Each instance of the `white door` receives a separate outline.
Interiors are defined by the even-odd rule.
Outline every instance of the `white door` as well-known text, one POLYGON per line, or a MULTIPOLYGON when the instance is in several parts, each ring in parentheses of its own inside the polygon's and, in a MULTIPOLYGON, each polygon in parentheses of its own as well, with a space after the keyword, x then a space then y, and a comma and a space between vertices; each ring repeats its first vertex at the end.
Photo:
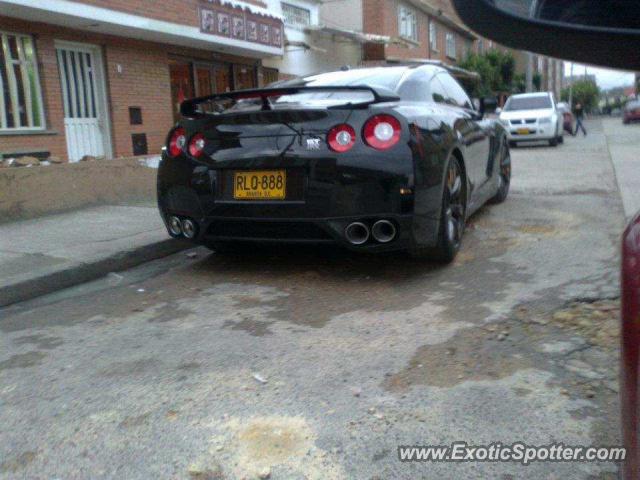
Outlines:
POLYGON ((69 161, 76 162, 86 155, 98 157, 107 155, 106 140, 108 136, 105 112, 107 111, 103 101, 104 97, 101 93, 103 86, 102 69, 100 63, 99 50, 89 47, 64 45, 56 48, 60 74, 65 117, 64 121, 69 161))

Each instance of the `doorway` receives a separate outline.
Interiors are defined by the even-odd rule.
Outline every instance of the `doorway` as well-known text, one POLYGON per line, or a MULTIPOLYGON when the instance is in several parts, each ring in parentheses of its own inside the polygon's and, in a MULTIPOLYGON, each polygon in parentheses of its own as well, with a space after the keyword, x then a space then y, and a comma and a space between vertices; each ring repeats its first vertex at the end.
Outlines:
POLYGON ((227 65, 196 63, 194 66, 195 76, 195 87, 197 96, 205 96, 217 93, 222 93, 231 91, 231 78, 229 66, 227 65))
POLYGON ((61 42, 56 41, 56 52, 62 92, 64 111, 64 122, 68 156, 69 162, 77 162, 85 156, 102 157, 111 157, 111 145, 105 82, 101 51, 98 46, 61 42))

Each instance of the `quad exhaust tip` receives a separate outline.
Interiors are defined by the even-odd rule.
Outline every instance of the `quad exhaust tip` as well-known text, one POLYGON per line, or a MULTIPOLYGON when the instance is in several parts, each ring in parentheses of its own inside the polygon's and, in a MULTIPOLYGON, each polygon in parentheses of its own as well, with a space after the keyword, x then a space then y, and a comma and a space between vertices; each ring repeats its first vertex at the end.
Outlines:
POLYGON ((353 245, 362 245, 368 241, 370 234, 369 228, 364 223, 358 222, 353 222, 346 227, 345 232, 346 239, 353 245))
POLYGON ((181 220, 177 217, 172 215, 169 219, 169 229, 171 234, 175 236, 181 236, 183 232, 182 228, 182 224, 181 220))
POLYGON ((388 243, 394 240, 397 234, 397 230, 395 226, 391 221, 387 220, 380 220, 375 222, 372 228, 371 234, 376 241, 380 243, 388 243))
POLYGON ((195 239, 197 232, 197 228, 195 222, 190 219, 183 219, 181 223, 182 232, 184 236, 188 239, 195 239))
POLYGON ((168 219, 168 223, 169 231, 173 237, 178 237, 183 236, 189 239, 193 239, 197 236, 198 228, 197 224, 192 220, 188 218, 181 218, 177 216, 170 216, 168 219))

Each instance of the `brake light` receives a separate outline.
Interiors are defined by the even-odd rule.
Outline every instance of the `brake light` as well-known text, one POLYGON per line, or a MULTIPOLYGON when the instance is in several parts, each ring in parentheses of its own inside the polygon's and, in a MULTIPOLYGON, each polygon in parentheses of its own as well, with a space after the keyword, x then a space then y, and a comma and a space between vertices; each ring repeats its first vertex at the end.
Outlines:
POLYGON ((363 134, 365 142, 370 146, 379 150, 386 150, 392 147, 399 142, 401 135, 401 124, 395 117, 385 114, 381 114, 371 118, 364 124, 363 134))
POLYGON ((356 133, 353 127, 347 124, 341 124, 330 129, 327 135, 327 142, 330 148, 335 151, 341 153, 345 152, 351 149, 355 143, 356 139, 356 133))
POLYGON ((200 133, 196 133, 190 140, 188 149, 191 156, 198 158, 203 154, 205 145, 206 145, 206 141, 204 135, 200 133))
POLYGON ((170 138, 168 147, 169 153, 172 157, 176 157, 180 155, 183 151, 186 141, 186 131, 182 128, 176 128, 172 133, 170 138))

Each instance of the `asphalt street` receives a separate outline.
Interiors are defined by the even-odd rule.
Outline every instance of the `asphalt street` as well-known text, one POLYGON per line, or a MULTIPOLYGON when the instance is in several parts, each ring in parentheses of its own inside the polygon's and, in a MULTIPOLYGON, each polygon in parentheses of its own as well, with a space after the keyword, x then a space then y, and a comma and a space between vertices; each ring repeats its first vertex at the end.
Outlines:
POLYGON ((619 240, 625 217, 605 133, 599 120, 592 120, 587 137, 567 138, 564 145, 521 147, 512 152, 514 183, 507 203, 483 208, 469 223, 461 253, 454 264, 443 268, 397 255, 371 258, 334 250, 302 248, 225 257, 197 248, 97 281, 0 310, 0 478, 57 479, 488 479, 581 479, 616 478, 619 466, 614 463, 410 463, 398 461, 398 445, 446 445, 459 440, 472 444, 524 442, 528 444, 620 445, 618 388, 619 240))

